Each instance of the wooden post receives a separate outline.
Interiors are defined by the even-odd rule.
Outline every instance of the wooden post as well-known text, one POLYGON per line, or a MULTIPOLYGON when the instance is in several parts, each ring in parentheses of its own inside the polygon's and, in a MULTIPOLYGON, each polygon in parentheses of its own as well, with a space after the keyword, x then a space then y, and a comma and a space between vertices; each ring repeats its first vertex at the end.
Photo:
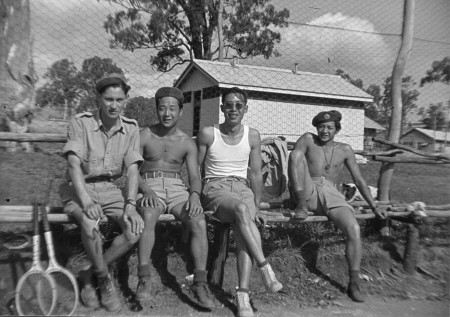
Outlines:
MULTIPOLYGON (((395 142, 399 141, 401 131, 402 107, 402 101, 401 97, 402 93, 402 77, 406 66, 406 62, 411 51, 413 38, 414 12, 415 0, 405 0, 403 22, 403 28, 401 46, 394 67, 392 74, 392 107, 393 107, 389 129, 389 140, 395 142)), ((390 186, 394 171, 394 164, 386 162, 382 166, 380 170, 380 176, 378 182, 378 186, 379 190, 378 195, 380 200, 388 200, 389 196, 390 186)))
POLYGON ((419 249, 419 231, 418 224, 408 224, 407 235, 407 240, 404 254, 403 265, 404 269, 406 273, 411 274, 415 273, 417 264, 418 253, 419 249))
POLYGON ((212 260, 209 271, 209 280, 210 284, 217 286, 222 287, 223 283, 224 275, 224 271, 226 260, 228 256, 228 246, 230 231, 230 224, 215 223, 214 234, 215 239, 214 246, 210 250, 210 256, 212 260))

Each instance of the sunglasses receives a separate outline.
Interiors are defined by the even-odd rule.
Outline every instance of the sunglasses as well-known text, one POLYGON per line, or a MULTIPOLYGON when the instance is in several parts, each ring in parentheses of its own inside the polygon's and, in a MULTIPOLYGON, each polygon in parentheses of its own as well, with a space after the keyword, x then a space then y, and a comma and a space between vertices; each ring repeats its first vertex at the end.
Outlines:
POLYGON ((237 102, 237 103, 228 102, 224 104, 225 109, 227 110, 231 110, 235 107, 239 112, 241 110, 246 106, 242 103, 237 102))

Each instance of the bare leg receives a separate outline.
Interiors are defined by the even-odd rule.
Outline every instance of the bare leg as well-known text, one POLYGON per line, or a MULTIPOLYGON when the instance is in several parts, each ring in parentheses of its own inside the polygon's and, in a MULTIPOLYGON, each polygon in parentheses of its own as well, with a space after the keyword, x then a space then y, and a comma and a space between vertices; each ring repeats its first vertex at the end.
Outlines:
POLYGON ((329 216, 332 221, 339 227, 346 237, 346 248, 345 252, 350 274, 350 281, 348 289, 348 294, 354 301, 363 302, 364 298, 360 288, 359 275, 362 251, 360 235, 360 228, 350 208, 346 207, 338 207, 330 210, 329 216))
POLYGON ((143 266, 144 265, 149 265, 151 253, 154 246, 155 240, 155 227, 158 220, 160 214, 164 211, 162 204, 156 208, 144 207, 139 208, 140 214, 144 221, 144 229, 140 238, 138 246, 138 253, 139 265, 143 266))
POLYGON ((308 214, 308 207, 307 200, 311 193, 313 189, 313 183, 309 171, 306 159, 302 151, 298 150, 295 150, 290 153, 288 168, 288 172, 290 183, 290 187, 291 203, 294 199, 295 204, 295 208, 293 217, 301 220, 306 218, 308 214))
POLYGON ((237 247, 238 252, 237 257, 237 264, 239 283, 239 288, 244 289, 249 289, 249 284, 252 268, 252 259, 249 254, 247 250, 238 229, 237 231, 233 225, 233 229, 235 234, 235 239, 237 247))
POLYGON ((118 222, 122 230, 122 234, 115 238, 111 246, 105 251, 104 258, 106 265, 110 264, 122 256, 132 248, 140 239, 140 235, 138 233, 137 235, 131 232, 131 228, 127 227, 120 217, 120 219, 118 222))
POLYGON ((214 216, 223 222, 233 224, 236 232, 238 232, 250 256, 255 259, 258 264, 264 263, 266 261, 262 250, 259 232, 250 216, 250 212, 245 204, 237 200, 228 206, 221 206, 217 211, 214 216))
POLYGON ((188 212, 185 208, 185 203, 175 206, 172 210, 172 214, 177 218, 181 220, 187 227, 190 233, 190 249, 194 264, 194 268, 198 270, 206 270, 207 259, 208 253, 208 244, 206 228, 206 222, 203 214, 197 216, 193 218, 189 218, 188 212))

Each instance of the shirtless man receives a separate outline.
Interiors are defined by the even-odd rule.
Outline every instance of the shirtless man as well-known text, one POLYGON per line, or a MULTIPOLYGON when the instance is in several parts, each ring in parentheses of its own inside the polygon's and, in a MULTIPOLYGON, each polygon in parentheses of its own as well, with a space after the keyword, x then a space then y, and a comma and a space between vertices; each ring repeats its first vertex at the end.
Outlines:
POLYGON ((353 150, 350 145, 334 141, 334 137, 341 129, 341 114, 337 111, 333 110, 318 113, 311 122, 317 130, 317 135, 310 133, 306 133, 299 138, 290 156, 288 170, 290 183, 291 201, 296 207, 293 218, 303 219, 308 210, 325 215, 346 235, 346 257, 350 274, 350 282, 348 288, 348 296, 359 303, 364 301, 363 295, 361 291, 359 274, 360 270, 361 254, 360 228, 354 216, 354 210, 345 200, 344 196, 336 189, 337 180, 345 164, 357 187, 376 215, 384 220, 386 214, 378 209, 370 192, 360 172, 353 150))
POLYGON ((144 221, 145 225, 138 247, 139 266, 138 270, 139 280, 136 293, 139 301, 150 300, 150 257, 155 240, 155 226, 159 216, 165 212, 171 213, 185 224, 191 235, 190 248, 194 264, 194 284, 191 289, 195 303, 203 308, 210 309, 214 307, 207 285, 207 273, 206 269, 208 249, 206 223, 200 201, 201 183, 197 161, 197 148, 193 139, 178 128, 177 123, 183 112, 183 95, 180 90, 170 87, 162 87, 156 93, 155 98, 159 123, 153 126, 142 129, 140 133, 140 151, 144 159, 140 172, 139 188, 141 198, 138 202, 139 210, 144 221), (180 173, 182 166, 186 162, 189 176, 190 190, 188 191, 181 179, 180 173))
POLYGON ((247 98, 245 92, 235 87, 223 92, 221 110, 224 114, 225 122, 220 124, 203 128, 198 135, 197 142, 199 148, 198 159, 199 165, 204 168, 205 176, 202 194, 202 202, 205 209, 213 211, 213 216, 221 222, 232 224, 238 251, 238 269, 239 287, 236 295, 238 315, 242 317, 255 316, 249 301, 249 283, 253 260, 255 260, 260 270, 264 284, 267 290, 275 293, 282 289, 282 285, 276 278, 274 272, 264 256, 261 244, 261 238, 255 223, 265 222, 258 209, 260 203, 262 190, 261 155, 261 144, 260 135, 258 131, 242 124, 243 117, 247 111, 247 98), (249 166, 249 182, 247 180, 247 172, 249 166))

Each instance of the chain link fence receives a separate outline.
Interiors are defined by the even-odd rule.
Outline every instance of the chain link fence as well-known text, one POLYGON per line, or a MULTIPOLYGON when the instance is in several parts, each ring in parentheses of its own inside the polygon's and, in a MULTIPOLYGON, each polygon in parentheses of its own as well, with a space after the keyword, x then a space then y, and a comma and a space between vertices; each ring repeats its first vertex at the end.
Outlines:
MULTIPOLYGON (((349 143, 358 150, 374 146, 368 142, 371 136, 386 132, 390 116, 389 90, 385 89, 393 68, 401 40, 404 1, 321 1, 317 0, 243 1, 223 0, 222 41, 218 32, 218 15, 219 1, 177 1, 183 6, 164 0, 142 1, 32 0, 30 5, 34 64, 38 76, 37 103, 40 108, 31 127, 36 132, 52 128, 47 124, 38 124, 40 119, 66 120, 76 113, 96 108, 93 82, 106 72, 115 71, 124 73, 132 86, 126 114, 137 119, 142 127, 155 122, 153 94, 159 87, 175 85, 185 93, 185 108, 180 127, 193 136, 204 126, 221 122, 220 90, 237 85, 249 93, 249 109, 244 122, 258 129, 263 137, 282 136, 292 142, 307 131, 315 132, 310 120, 320 111, 338 109, 343 114, 342 129, 336 140, 349 143), (222 63, 218 62, 220 41, 224 43, 222 63), (380 124, 368 128, 365 116, 380 124), (188 63, 192 56, 196 64, 188 63)), ((404 93, 411 97, 404 100, 404 125, 420 123, 423 117, 418 113, 421 108, 440 103, 445 107, 450 95, 450 85, 436 82, 420 86, 420 82, 434 61, 439 61, 450 55, 449 15, 450 4, 447 0, 434 1, 416 0, 414 43, 405 74, 404 93)))

